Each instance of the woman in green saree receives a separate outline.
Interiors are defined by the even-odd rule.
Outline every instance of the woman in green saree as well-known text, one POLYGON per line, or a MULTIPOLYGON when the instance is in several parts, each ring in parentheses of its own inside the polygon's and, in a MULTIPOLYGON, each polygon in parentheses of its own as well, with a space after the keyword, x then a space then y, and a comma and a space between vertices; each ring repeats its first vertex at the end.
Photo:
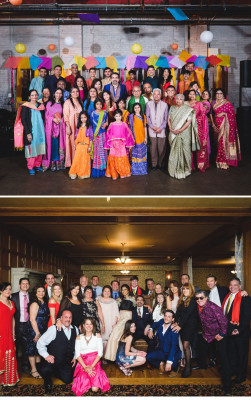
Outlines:
POLYGON ((181 94, 176 94, 176 105, 170 108, 168 120, 169 132, 170 154, 168 164, 168 171, 171 177, 179 179, 183 179, 191 174, 191 159, 192 151, 200 150, 200 141, 199 141, 197 124, 195 111, 190 107, 184 104, 184 96, 181 94))

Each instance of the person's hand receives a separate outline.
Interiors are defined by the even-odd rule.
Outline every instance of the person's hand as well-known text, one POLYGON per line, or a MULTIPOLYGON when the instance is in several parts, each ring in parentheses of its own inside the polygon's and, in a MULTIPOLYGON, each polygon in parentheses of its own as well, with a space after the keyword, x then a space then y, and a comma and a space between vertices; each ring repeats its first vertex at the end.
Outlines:
POLYGON ((101 127, 103 128, 101 129, 105 129, 108 125, 108 122, 104 123, 101 127))
POLYGON ((159 128, 157 128, 155 132, 157 133, 157 134, 162 132, 163 131, 159 128))
POLYGON ((96 371, 94 370, 92 366, 88 366, 85 368, 85 372, 87 372, 90 377, 94 377, 96 375, 96 371))
POLYGON ((27 139, 30 143, 32 140, 32 134, 30 133, 28 134, 27 135, 27 139))
POLYGON ((52 355, 50 355, 46 357, 45 360, 49 363, 53 364, 55 361, 55 357, 52 355))
POLYGON ((215 337, 216 340, 219 341, 223 339, 224 338, 220 335, 218 333, 215 337))
POLYGON ((156 132, 158 128, 156 127, 154 127, 152 128, 154 132, 156 132))
POLYGON ((105 332, 105 325, 102 325, 101 332, 101 334, 104 334, 105 332))
POLYGON ((59 321, 56 321, 56 329, 59 331, 63 330, 62 329, 62 325, 61 320, 57 320, 59 321))
POLYGON ((89 146, 87 150, 89 154, 91 151, 91 146, 89 146))
POLYGON ((40 332, 38 335, 37 333, 33 340, 36 344, 37 342, 41 336, 40 332))
POLYGON ((241 296, 244 297, 248 296, 248 293, 244 290, 242 291, 241 292, 241 296))
POLYGON ((177 325, 178 326, 173 327, 172 330, 174 332, 178 333, 181 329, 181 327, 177 325))
POLYGON ((139 351, 138 353, 137 351, 137 355, 141 356, 142 357, 146 357, 147 353, 143 351, 139 351))
POLYGON ((224 114, 226 113, 220 113, 216 115, 218 116, 216 117, 220 118, 226 115, 224 114))
POLYGON ((148 332, 148 336, 151 340, 153 337, 153 331, 151 328, 148 332))
POLYGON ((147 139, 145 139, 144 142, 145 145, 147 145, 147 139))
POLYGON ((71 362, 72 366, 72 368, 74 368, 76 364, 77 360, 73 358, 71 362))
POLYGON ((66 133, 69 137, 71 134, 71 130, 70 126, 66 125, 66 133))
POLYGON ((53 118, 53 122, 57 124, 59 124, 59 120, 57 118, 53 118))
POLYGON ((166 362, 165 366, 165 370, 166 372, 171 371, 172 365, 173 364, 171 364, 167 362, 166 362))
POLYGON ((238 335, 239 333, 238 329, 236 329, 230 334, 233 335, 238 335))

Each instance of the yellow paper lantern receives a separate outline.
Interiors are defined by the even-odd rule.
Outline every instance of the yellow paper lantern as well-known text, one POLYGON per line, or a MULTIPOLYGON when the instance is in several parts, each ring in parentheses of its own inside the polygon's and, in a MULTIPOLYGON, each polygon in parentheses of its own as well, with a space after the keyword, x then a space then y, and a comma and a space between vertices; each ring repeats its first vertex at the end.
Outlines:
POLYGON ((26 47, 23 43, 19 43, 15 45, 15 50, 17 53, 21 53, 21 54, 26 52, 26 47))
POLYGON ((142 46, 140 44, 136 43, 132 45, 131 48, 132 53, 136 54, 140 54, 142 51, 142 46))

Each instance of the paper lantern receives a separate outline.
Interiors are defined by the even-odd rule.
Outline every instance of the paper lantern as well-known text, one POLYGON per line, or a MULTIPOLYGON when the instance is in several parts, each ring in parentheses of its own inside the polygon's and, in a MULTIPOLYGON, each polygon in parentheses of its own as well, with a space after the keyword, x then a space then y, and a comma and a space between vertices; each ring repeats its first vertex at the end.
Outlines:
POLYGON ((17 53, 21 53, 21 54, 26 52, 26 47, 23 43, 19 43, 15 45, 15 50, 17 53))
POLYGON ((73 46, 74 42, 74 39, 70 36, 66 36, 68 37, 65 37, 64 41, 65 45, 70 47, 73 46))
POLYGON ((9 0, 10 3, 15 6, 17 5, 21 5, 23 1, 24 0, 9 0))
POLYGON ((177 50, 178 48, 178 44, 174 43, 171 45, 171 47, 173 50, 177 50))
POLYGON ((136 43, 132 45, 131 48, 132 53, 136 54, 140 54, 142 51, 142 46, 140 44, 136 43))
POLYGON ((213 39, 213 33, 210 31, 205 31, 203 32, 202 32, 200 36, 200 40, 204 43, 210 43, 213 39))
POLYGON ((48 47, 48 48, 50 51, 54 51, 56 47, 54 44, 50 44, 48 47))

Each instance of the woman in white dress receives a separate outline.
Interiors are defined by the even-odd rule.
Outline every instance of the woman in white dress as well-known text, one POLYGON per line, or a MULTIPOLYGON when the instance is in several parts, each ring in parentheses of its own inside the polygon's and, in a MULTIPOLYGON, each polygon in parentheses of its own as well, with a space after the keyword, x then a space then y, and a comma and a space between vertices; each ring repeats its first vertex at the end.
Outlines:
POLYGON ((120 316, 118 322, 114 327, 108 340, 105 353, 104 358, 111 361, 115 361, 118 347, 119 341, 123 333, 126 322, 132 318, 132 311, 136 304, 135 299, 130 296, 129 287, 128 285, 124 284, 121 288, 122 297, 117 300, 119 307, 120 312, 120 316))
POLYGON ((102 310, 105 326, 105 331, 102 335, 103 347, 103 353, 105 353, 105 351, 107 344, 109 338, 113 328, 114 328, 117 323, 119 319, 119 311, 118 302, 112 298, 112 290, 110 286, 109 285, 105 285, 102 290, 102 295, 101 295, 96 298, 96 302, 99 303, 102 310))
POLYGON ((166 309, 166 299, 164 294, 162 293, 161 293, 157 295, 157 301, 155 305, 154 306, 152 316, 154 322, 158 322, 160 320, 164 318, 164 313, 166 309))
POLYGON ((181 289, 180 291, 179 283, 175 280, 171 280, 169 286, 169 294, 167 297, 167 309, 171 309, 174 313, 176 313, 178 301, 181 294, 181 289))

